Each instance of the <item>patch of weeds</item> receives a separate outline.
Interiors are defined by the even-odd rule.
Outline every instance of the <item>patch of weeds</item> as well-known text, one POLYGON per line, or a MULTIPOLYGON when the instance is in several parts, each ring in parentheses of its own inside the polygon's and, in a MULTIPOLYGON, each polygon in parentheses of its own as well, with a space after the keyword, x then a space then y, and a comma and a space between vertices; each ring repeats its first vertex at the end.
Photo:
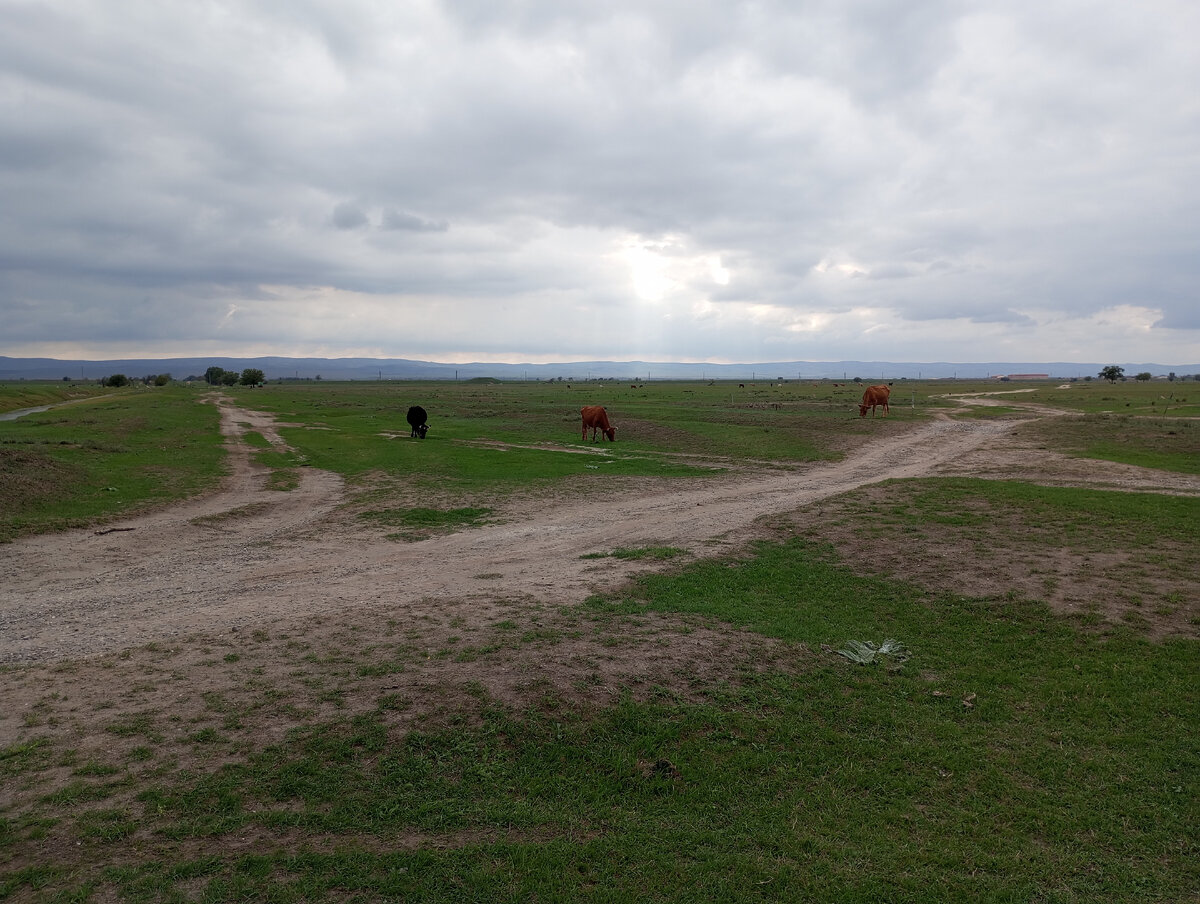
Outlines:
POLYGON ((83 839, 108 843, 118 841, 131 835, 137 830, 138 824, 129 811, 122 809, 103 809, 99 810, 86 811, 79 816, 77 823, 80 835, 83 839))
POLYGON ((120 783, 95 784, 76 780, 42 797, 43 802, 63 806, 70 806, 89 801, 103 800, 112 796, 120 788, 120 783))
POLYGON ((490 699, 490 695, 484 685, 477 681, 470 681, 465 684, 463 688, 466 693, 472 697, 482 702, 488 702, 490 699))
POLYGON ((300 483, 299 471, 289 468, 278 468, 271 471, 267 479, 266 488, 270 490, 285 492, 296 489, 300 483))
POLYGON ((222 728, 227 731, 235 731, 243 729, 244 725, 240 715, 232 713, 225 716, 222 722, 222 728))
POLYGON ((493 512, 490 508, 465 507, 446 510, 420 507, 410 508, 394 508, 373 510, 360 513, 359 519, 387 527, 398 527, 403 529, 387 534, 387 538, 411 542, 426 539, 436 534, 448 533, 458 529, 487 523, 485 518, 493 512))
POLYGON ((247 444, 256 448, 265 449, 271 449, 272 445, 269 440, 258 431, 248 430, 243 433, 243 439, 247 444))
POLYGON ((110 776, 119 773, 121 770, 114 766, 101 763, 93 759, 91 759, 75 769, 73 774, 77 776, 110 776))
POLYGON ((49 740, 43 737, 31 740, 0 749, 0 777, 10 777, 45 768, 49 761, 51 750, 49 740))
POLYGON ((403 673, 406 669, 406 663, 400 660, 395 659, 386 661, 360 665, 357 669, 357 675, 364 678, 377 677, 384 677, 388 675, 403 673))
POLYGON ((163 734, 156 728, 152 715, 148 713, 132 714, 122 719, 105 726, 105 730, 120 737, 142 736, 151 741, 158 742, 163 741, 163 734))
POLYGON ((606 554, 598 553, 580 556, 585 559, 610 557, 623 560, 640 560, 644 559, 659 560, 667 560, 691 554, 687 550, 675 547, 655 546, 629 548, 619 547, 606 554))
POLYGON ((191 733, 186 739, 189 743, 196 744, 205 744, 228 743, 228 739, 217 732, 216 729, 210 726, 199 731, 191 733))
POLYGON ((1149 622, 1147 618, 1140 613, 1135 611, 1126 611, 1121 614, 1121 620, 1132 627, 1142 630, 1146 630, 1149 626, 1149 622))
POLYGON ((411 699, 395 693, 388 693, 380 696, 377 701, 377 708, 381 711, 402 711, 411 707, 412 703, 411 699))
POLYGON ((548 628, 539 626, 525 631, 521 634, 520 641, 527 644, 531 643, 544 642, 554 644, 559 643, 563 637, 563 631, 553 628, 548 628))
POLYGON ((0 876, 0 898, 5 899, 16 896, 21 889, 28 889, 35 892, 51 886, 68 873, 63 867, 41 864, 20 869, 0 876))
POLYGON ((251 503, 223 512, 200 516, 190 519, 189 523, 201 527, 218 527, 227 522, 242 518, 255 517, 264 513, 269 510, 271 504, 263 502, 251 503))
POLYGON ((318 702, 328 703, 338 708, 345 707, 345 700, 344 691, 340 688, 333 688, 320 693, 317 697, 318 702))

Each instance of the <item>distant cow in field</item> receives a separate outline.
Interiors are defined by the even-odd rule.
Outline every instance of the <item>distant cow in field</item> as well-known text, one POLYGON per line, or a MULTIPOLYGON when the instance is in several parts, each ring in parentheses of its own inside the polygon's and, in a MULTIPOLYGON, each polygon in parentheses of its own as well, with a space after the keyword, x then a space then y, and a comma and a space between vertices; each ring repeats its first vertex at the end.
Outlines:
POLYGON ((598 429, 610 441, 615 441, 615 434, 616 428, 610 424, 605 407, 599 406, 586 406, 581 409, 582 425, 582 438, 586 441, 589 427, 592 431, 592 440, 596 442, 598 429))
POLYGON ((860 417, 865 417, 868 407, 870 409, 874 418, 876 406, 882 406, 885 418, 889 412, 889 405, 890 387, 886 385, 878 385, 869 387, 865 390, 860 408, 860 417))
POLYGON ((424 439, 428 430, 427 417, 427 412, 423 407, 417 406, 413 406, 408 409, 406 419, 411 428, 410 436, 424 439))

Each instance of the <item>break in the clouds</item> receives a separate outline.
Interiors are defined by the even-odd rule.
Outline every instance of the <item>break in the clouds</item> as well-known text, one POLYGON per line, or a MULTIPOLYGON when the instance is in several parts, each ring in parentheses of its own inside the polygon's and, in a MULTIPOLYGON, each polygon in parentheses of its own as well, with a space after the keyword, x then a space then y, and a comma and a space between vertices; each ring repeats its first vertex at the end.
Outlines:
POLYGON ((1070 360, 1195 361, 1200 347, 1200 44, 1200 8, 1191 2, 1000 2, 864 0, 662 3, 487 2, 189 3, 0 0, 0 354, 103 357, 191 354, 377 355, 445 360, 1070 360))

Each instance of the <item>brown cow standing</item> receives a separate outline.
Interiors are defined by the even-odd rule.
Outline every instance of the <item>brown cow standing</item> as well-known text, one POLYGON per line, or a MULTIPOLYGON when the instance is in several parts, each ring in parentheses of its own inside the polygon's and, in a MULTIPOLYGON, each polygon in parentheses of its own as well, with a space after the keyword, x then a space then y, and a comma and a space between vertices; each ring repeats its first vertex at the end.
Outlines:
POLYGON ((889 406, 890 387, 886 385, 870 386, 865 390, 860 408, 860 416, 865 418, 868 406, 871 410, 873 418, 875 415, 875 407, 880 404, 883 408, 884 416, 888 416, 889 406))
POLYGON ((610 424, 605 407, 600 406, 586 406, 581 409, 582 425, 582 438, 586 440, 589 427, 592 431, 592 440, 596 441, 597 430, 601 431, 609 441, 615 441, 615 427, 610 424))

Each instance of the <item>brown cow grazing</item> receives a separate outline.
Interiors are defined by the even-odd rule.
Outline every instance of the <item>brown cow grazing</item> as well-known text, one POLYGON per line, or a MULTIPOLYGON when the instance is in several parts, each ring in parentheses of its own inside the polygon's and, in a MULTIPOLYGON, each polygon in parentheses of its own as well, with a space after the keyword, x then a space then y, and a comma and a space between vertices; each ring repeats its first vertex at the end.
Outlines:
POLYGON ((597 430, 601 431, 609 441, 615 441, 615 434, 616 428, 610 424, 605 407, 598 406, 586 406, 581 409, 582 425, 582 438, 586 441, 589 427, 591 428, 593 443, 597 438, 597 430))
POLYGON ((890 386, 885 385, 870 386, 865 390, 860 408, 860 416, 864 418, 869 407, 875 418, 875 407, 881 404, 885 418, 889 411, 890 386))

